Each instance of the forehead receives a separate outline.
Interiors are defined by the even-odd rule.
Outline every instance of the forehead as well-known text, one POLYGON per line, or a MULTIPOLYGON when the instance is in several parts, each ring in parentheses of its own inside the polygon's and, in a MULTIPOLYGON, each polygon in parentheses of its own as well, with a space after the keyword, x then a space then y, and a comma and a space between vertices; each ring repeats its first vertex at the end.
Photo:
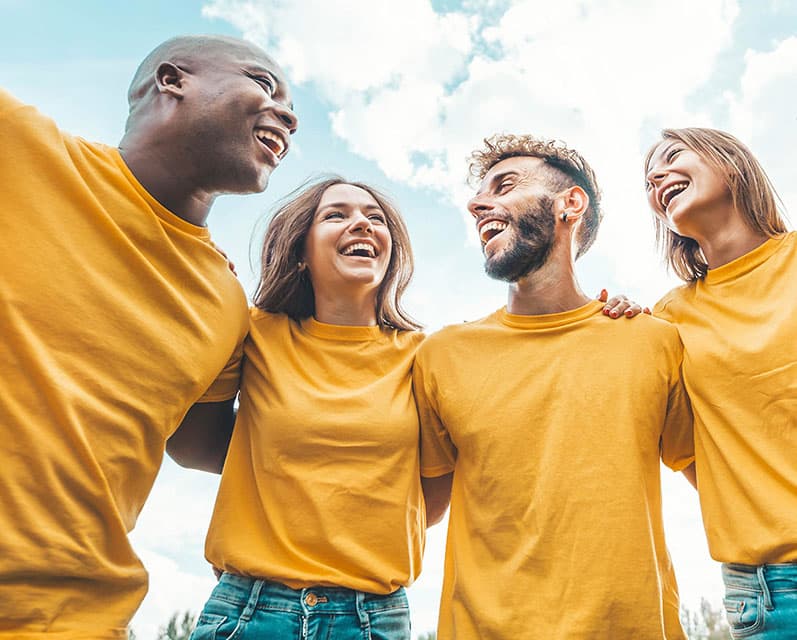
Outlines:
POLYGON ((330 206, 348 206, 352 207, 356 206, 374 208, 380 208, 374 197, 367 191, 354 185, 346 184, 337 184, 331 186, 324 191, 318 206, 319 209, 330 206))
POLYGON ((479 189, 479 193, 489 190, 493 185, 506 175, 511 174, 519 175, 522 178, 532 178, 543 170, 545 166, 545 162, 540 158, 532 156, 516 156, 502 160, 491 167, 482 180, 479 189))

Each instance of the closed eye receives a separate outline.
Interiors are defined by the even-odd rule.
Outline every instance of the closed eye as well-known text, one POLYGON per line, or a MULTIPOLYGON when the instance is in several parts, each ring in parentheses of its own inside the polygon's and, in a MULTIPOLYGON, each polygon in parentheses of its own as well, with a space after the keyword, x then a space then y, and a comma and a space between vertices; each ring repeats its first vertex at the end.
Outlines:
POLYGON ((383 214, 379 213, 373 213, 368 216, 369 220, 381 223, 381 224, 385 224, 385 218, 383 214))
POLYGON ((343 219, 344 217, 343 213, 336 211, 332 211, 325 214, 324 217, 325 220, 332 219, 343 219))
POLYGON ((500 183, 496 189, 496 193, 500 195, 510 190, 514 185, 513 181, 509 180, 505 180, 500 183))
POLYGON ((247 76, 256 82, 263 88, 265 92, 269 97, 273 97, 276 90, 276 84, 270 76, 262 75, 247 74, 247 76))
POLYGON ((683 149, 679 147, 676 147, 672 149, 667 153, 666 160, 668 163, 672 161, 683 149))

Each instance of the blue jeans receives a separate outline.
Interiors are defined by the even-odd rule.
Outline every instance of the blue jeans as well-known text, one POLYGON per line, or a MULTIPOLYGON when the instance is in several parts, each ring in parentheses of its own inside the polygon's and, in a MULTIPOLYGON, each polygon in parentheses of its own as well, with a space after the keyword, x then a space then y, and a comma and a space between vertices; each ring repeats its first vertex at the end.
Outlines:
POLYGON ((337 587, 313 587, 297 590, 275 582, 250 578, 224 573, 211 595, 198 619, 190 640, 307 640, 411 640, 408 601, 403 587, 388 595, 378 595, 337 587))
POLYGON ((722 564, 722 574, 726 589, 724 603, 733 639, 740 638, 759 640, 794 640, 797 636, 797 563, 787 563, 756 566, 737 564, 722 564))

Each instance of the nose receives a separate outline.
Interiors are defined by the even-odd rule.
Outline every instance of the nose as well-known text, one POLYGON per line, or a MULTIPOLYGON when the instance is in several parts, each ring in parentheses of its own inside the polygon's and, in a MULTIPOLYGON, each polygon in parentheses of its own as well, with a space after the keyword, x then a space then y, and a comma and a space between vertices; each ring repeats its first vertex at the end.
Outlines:
POLYGON ((369 233, 373 233, 373 224, 369 217, 360 210, 353 215, 349 230, 352 232, 357 232, 357 231, 369 233))
POLYGON ((492 203, 486 198, 484 194, 477 194, 469 201, 467 207, 472 217, 477 218, 487 213, 493 209, 492 203))
POLYGON ((278 117, 288 130, 291 135, 295 133, 298 127, 298 118, 291 108, 283 104, 275 103, 275 109, 278 117))
POLYGON ((665 171, 653 168, 648 171, 646 175, 646 181, 652 184, 661 182, 664 178, 667 175, 665 171))

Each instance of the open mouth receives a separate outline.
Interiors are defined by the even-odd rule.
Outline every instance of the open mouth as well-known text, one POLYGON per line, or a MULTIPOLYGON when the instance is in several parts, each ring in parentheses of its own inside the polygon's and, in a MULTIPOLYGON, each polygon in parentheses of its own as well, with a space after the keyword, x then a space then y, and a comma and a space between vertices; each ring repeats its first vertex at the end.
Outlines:
POLYGON ((369 258, 375 258, 378 254, 374 246, 367 243, 355 243, 346 247, 341 251, 342 255, 369 258))
POLYGON ((287 144, 284 138, 278 134, 270 130, 264 129, 257 129, 255 132, 257 139, 265 146, 280 160, 285 154, 287 150, 287 144))
POLYGON ((496 220, 492 220, 479 227, 479 234, 482 244, 485 244, 493 238, 505 230, 508 226, 508 223, 496 220))
POLYGON ((689 186, 689 181, 679 182, 671 185, 664 189, 660 197, 660 204, 666 209, 672 200, 689 186))

